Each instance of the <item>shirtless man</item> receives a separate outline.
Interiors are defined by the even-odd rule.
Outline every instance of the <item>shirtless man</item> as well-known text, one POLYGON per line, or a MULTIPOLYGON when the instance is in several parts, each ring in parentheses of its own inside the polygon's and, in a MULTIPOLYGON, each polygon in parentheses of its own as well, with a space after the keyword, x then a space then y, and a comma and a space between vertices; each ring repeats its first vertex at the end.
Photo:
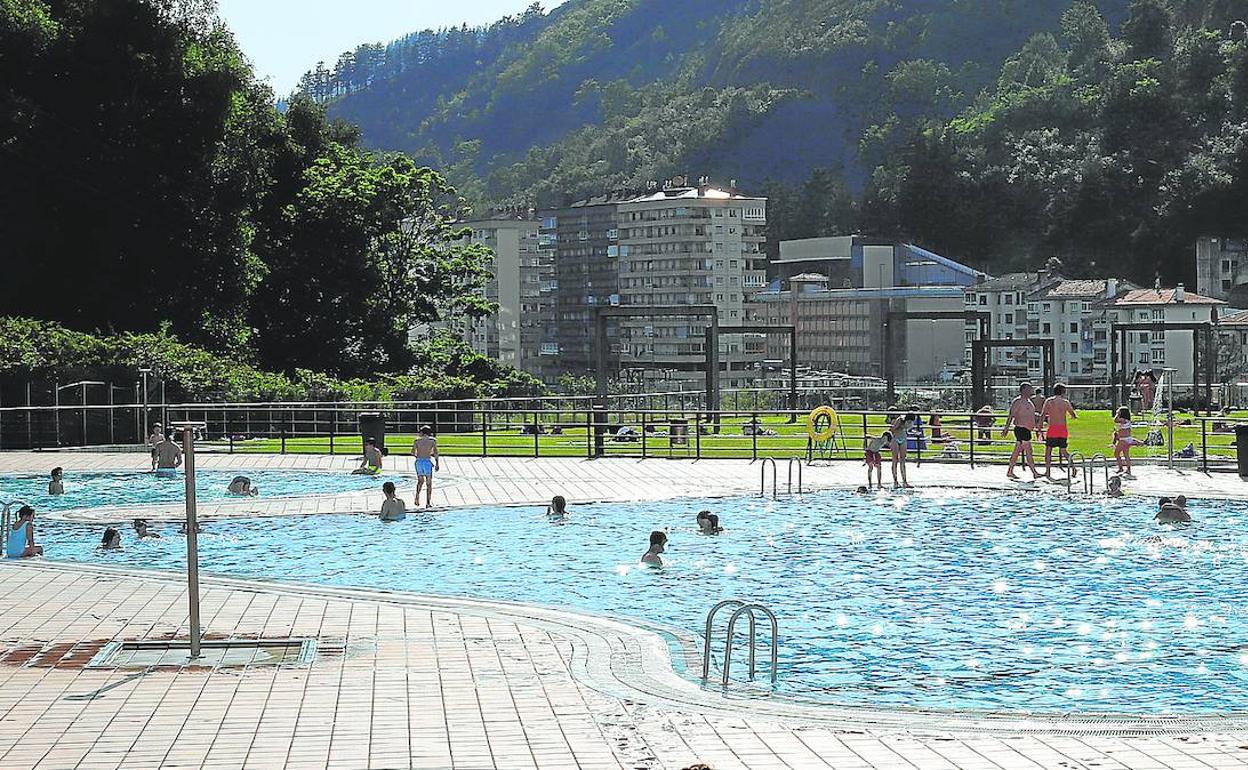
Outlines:
POLYGON ((440 463, 438 455, 437 442, 429 426, 421 426, 418 436, 413 443, 412 454, 415 458, 415 467, 418 479, 414 503, 418 506, 421 489, 425 487, 426 507, 431 507, 431 499, 433 484, 433 474, 435 470, 440 470, 440 463))
MULTIPOLYGON (((1077 413, 1065 395, 1066 385, 1058 383, 1054 386, 1053 395, 1044 402, 1040 417, 1040 425, 1045 428, 1045 478, 1051 478, 1051 456, 1054 448, 1059 449, 1059 465, 1065 467, 1069 458, 1068 448, 1069 430, 1067 422, 1068 417, 1078 419, 1077 413)), ((1073 478, 1077 472, 1072 465, 1070 474, 1073 478)))
POLYGON ((182 452, 179 446, 174 442, 162 437, 159 443, 154 446, 154 451, 157 471, 171 472, 180 466, 182 462, 182 452))
POLYGON ((1001 436, 1007 436, 1012 426, 1014 432, 1015 446, 1011 455, 1007 472, 1007 477, 1014 480, 1018 478, 1014 472, 1015 466, 1021 456, 1025 467, 1030 467, 1034 477, 1038 479, 1040 475, 1034 463, 1031 440, 1037 424, 1037 415, 1032 401, 1033 387, 1029 382, 1023 382, 1020 386, 1020 393, 1012 402, 1008 412, 1006 421, 1001 436))
POLYGON ((157 469, 157 457, 156 446, 166 438, 161 423, 158 422, 153 424, 150 435, 147 439, 147 443, 151 449, 152 470, 157 469))
POLYGON ((404 519, 406 510, 404 501, 396 496, 396 490, 395 485, 388 481, 383 484, 383 491, 385 498, 382 504, 380 512, 380 521, 400 521, 404 519))

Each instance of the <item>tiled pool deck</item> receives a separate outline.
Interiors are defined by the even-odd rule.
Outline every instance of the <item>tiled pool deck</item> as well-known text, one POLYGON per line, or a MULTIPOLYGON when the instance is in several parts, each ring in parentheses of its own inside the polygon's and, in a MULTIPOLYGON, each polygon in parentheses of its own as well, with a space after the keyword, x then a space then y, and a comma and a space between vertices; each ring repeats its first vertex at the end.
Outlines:
MULTIPOLYGON (((610 620, 499 603, 205 578, 201 592, 205 630, 215 638, 315 638, 319 650, 312 664, 239 668, 91 669, 83 666, 107 641, 184 637, 187 628, 185 591, 176 576, 39 562, 0 563, 0 769, 22 768, 680 768, 703 761, 716 770, 731 768, 1097 768, 1248 768, 1248 726, 1232 719, 1199 724, 1053 723, 790 707, 765 701, 749 702, 699 688, 673 675, 659 636, 610 620)), ((573 500, 614 500, 757 492, 759 466, 740 461, 445 459, 439 495, 443 504, 530 503, 561 493, 573 500)), ((146 455, 66 453, 49 454, 0 454, 0 472, 41 471, 54 464, 74 470, 145 467, 146 455)), ((1234 477, 1142 469, 1136 491, 1243 497, 1247 486, 1234 477)), ((273 515, 376 508, 374 496, 209 505, 205 515, 273 515)), ((205 455, 200 467, 286 467, 346 469, 348 458, 205 455)), ((926 465, 912 474, 912 482, 1006 486, 1002 468, 926 465)), ((860 463, 806 469, 807 488, 860 483, 860 463)), ((125 517, 122 511, 96 511, 93 518, 125 517)))

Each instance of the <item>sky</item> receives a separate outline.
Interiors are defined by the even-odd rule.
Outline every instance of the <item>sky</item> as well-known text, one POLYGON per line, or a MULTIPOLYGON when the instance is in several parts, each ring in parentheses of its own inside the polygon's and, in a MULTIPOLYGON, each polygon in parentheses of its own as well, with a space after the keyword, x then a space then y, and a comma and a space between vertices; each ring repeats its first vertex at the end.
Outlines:
MULTIPOLYGON (((339 54, 363 43, 384 42, 421 29, 457 26, 465 22, 472 26, 496 21, 504 15, 521 13, 533 0, 218 0, 219 15, 232 29, 239 44, 254 66, 259 77, 268 82, 279 96, 290 93, 301 75, 321 61, 332 67, 339 54)), ((540 0, 548 12, 566 0, 540 0)))

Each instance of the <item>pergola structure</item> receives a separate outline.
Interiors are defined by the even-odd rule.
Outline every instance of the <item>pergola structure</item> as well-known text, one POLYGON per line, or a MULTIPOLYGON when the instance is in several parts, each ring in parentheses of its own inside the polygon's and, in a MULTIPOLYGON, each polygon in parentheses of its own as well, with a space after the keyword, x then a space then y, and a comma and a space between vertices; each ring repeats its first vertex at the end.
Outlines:
MULTIPOLYGON (((967 310, 963 311, 912 311, 890 310, 885 315, 883 335, 883 361, 886 384, 886 399, 889 405, 894 404, 895 396, 896 373, 893 338, 894 321, 927 320, 937 321, 948 320, 977 321, 979 341, 991 338, 991 313, 986 311, 967 310)), ((974 368, 973 371, 973 392, 974 390, 974 368)))
POLYGON ((608 392, 608 357, 607 318, 709 317, 710 323, 705 330, 706 342, 704 352, 706 379, 706 410, 712 414, 717 411, 719 400, 719 354, 718 339, 719 335, 718 310, 715 305, 692 305, 680 306, 658 305, 603 306, 596 311, 595 319, 596 390, 600 402, 605 405, 608 392))
MULTIPOLYGON (((798 403, 797 382, 797 346, 796 325, 741 325, 743 326, 719 327, 718 334, 787 334, 789 342, 789 410, 796 412, 798 403)), ((707 344, 708 350, 711 343, 709 336, 710 327, 708 327, 708 335, 707 344)))
POLYGON ((1120 404, 1126 403, 1129 397, 1129 387, 1126 360, 1129 347, 1128 336, 1130 332, 1146 332, 1163 334, 1168 331, 1190 331, 1193 335, 1193 394, 1194 400, 1201 389, 1202 368, 1204 373, 1204 403, 1207 409, 1212 407, 1212 388, 1216 375, 1216 321, 1171 322, 1167 321, 1143 321, 1110 325, 1110 384, 1118 389, 1120 404))
POLYGON ((989 403, 989 395, 987 387, 987 355, 989 351, 998 348, 1039 348, 1042 352, 1043 394, 1051 395, 1055 379, 1055 342, 1051 339, 980 339, 972 342, 972 396, 971 411, 989 403))

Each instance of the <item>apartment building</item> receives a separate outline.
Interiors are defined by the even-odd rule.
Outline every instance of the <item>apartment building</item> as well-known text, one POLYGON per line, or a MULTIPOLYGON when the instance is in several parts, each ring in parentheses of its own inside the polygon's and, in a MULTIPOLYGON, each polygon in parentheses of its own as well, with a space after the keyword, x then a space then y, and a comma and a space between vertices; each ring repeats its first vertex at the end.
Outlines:
MULTIPOLYGON (((1103 303, 1118 296, 1122 292, 1139 288, 1125 280, 1113 279, 1070 280, 1059 278, 1026 295, 1026 337, 1033 339, 1054 339, 1054 372, 1057 379, 1072 384, 1105 382, 1108 370, 1109 322, 1103 310, 1103 303)), ((1028 377, 1035 378, 1042 376, 1042 352, 1036 349, 1027 349, 1025 353, 1028 377)))
MULTIPOLYGON (((715 305, 721 326, 735 326, 745 322, 745 293, 765 285, 765 250, 766 200, 705 183, 691 185, 679 178, 647 190, 606 194, 542 212, 539 242, 553 249, 554 285, 553 341, 560 370, 582 375, 596 369, 594 328, 597 309, 604 306, 683 305, 715 305)), ((706 317, 641 317, 612 319, 608 325, 608 368, 642 382, 686 380, 701 383, 704 377, 706 317)), ((763 355, 761 340, 741 335, 723 335, 720 346, 721 384, 740 387, 758 375, 763 355)))
POLYGON ((539 234, 540 222, 529 214, 512 216, 499 215, 467 222, 466 226, 472 230, 471 242, 489 247, 495 253, 490 267, 491 279, 486 288, 487 297, 499 307, 491 316, 465 322, 462 335, 478 353, 541 377, 552 371, 556 353, 553 330, 555 284, 553 250, 544 244, 539 234))
MULTIPOLYGON (((990 316, 992 337, 996 339, 1024 339, 1028 337, 1027 297, 1061 280, 1047 271, 1009 273, 988 279, 965 290, 965 310, 987 312, 990 316)), ((996 375, 1022 378, 1028 376, 1029 368, 1027 352, 1024 348, 995 348, 988 353, 988 363, 996 375)), ((965 322, 965 360, 971 361, 972 342, 978 338, 979 328, 977 321, 969 320, 965 322)))
MULTIPOLYGON (((1101 314, 1100 322, 1108 335, 1113 324, 1149 322, 1217 322, 1219 309, 1225 307, 1226 302, 1189 291, 1180 283, 1176 288, 1129 289, 1098 303, 1097 308, 1101 314)), ((1193 363, 1194 341, 1193 334, 1188 331, 1159 332, 1146 330, 1127 332, 1127 344, 1125 364, 1128 371, 1136 369, 1174 369, 1173 377, 1178 384, 1193 382, 1193 363)))
MULTIPOLYGON (((696 186, 672 186, 635 197, 618 205, 619 305, 624 306, 712 305, 716 308, 721 329, 744 324, 747 293, 763 288, 766 274, 765 232, 767 200, 704 184, 696 186)), ((706 317, 683 317, 623 318, 618 321, 615 348, 621 369, 634 370, 641 380, 700 380, 704 373, 706 317)), ((729 388, 752 384, 760 374, 764 351, 761 335, 722 334, 720 341, 721 383, 729 388)))
MULTIPOLYGON (((766 290, 756 293, 749 303, 750 318, 761 324, 796 325, 799 361, 804 365, 859 375, 880 376, 884 374, 884 324, 890 311, 962 311, 964 288, 984 278, 983 273, 910 244, 850 236, 782 241, 779 258, 773 266, 777 276, 766 290)), ((933 379, 943 370, 963 365, 963 321, 913 320, 894 324, 895 372, 901 381, 933 379)), ((787 341, 778 336, 767 339, 767 360, 777 365, 787 357, 787 341)))
MULTIPOLYGON (((561 208, 542 211, 540 220, 539 243, 553 252, 554 282, 553 316, 550 322, 549 344, 556 357, 555 369, 581 375, 593 372, 596 366, 594 347, 595 310, 600 307, 619 304, 619 230, 617 208, 620 203, 636 197, 634 193, 614 192, 567 204, 561 208)), ((607 358, 612 372, 618 368, 618 356, 613 354, 607 358)))
POLYGON ((1239 238, 1201 237, 1195 242, 1195 254, 1198 294, 1240 306, 1248 305, 1248 239, 1239 238))

